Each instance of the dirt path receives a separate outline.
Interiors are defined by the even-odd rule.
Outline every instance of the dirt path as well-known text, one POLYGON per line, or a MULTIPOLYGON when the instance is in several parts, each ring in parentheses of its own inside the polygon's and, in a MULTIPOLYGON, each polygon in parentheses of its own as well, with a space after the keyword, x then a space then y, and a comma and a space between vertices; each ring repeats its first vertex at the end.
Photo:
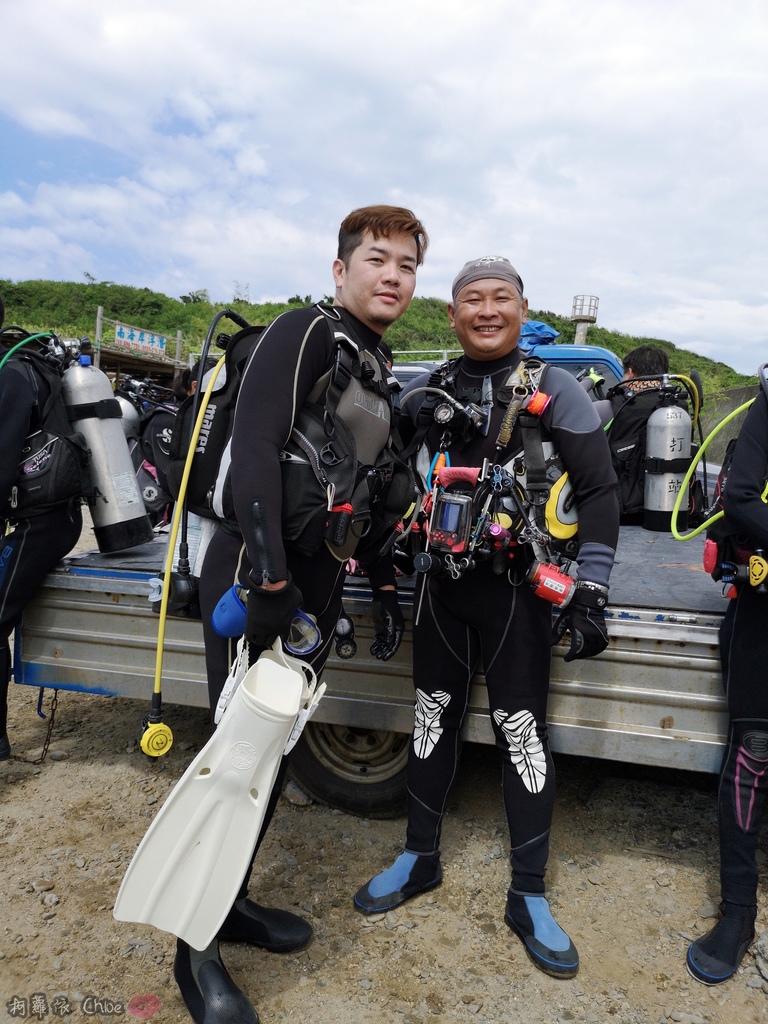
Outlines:
MULTIPOLYGON (((537 1024, 570 1021, 652 1024, 699 1021, 748 1024, 766 1019, 768 966, 749 954, 736 980, 709 991, 688 978, 683 959, 689 939, 709 928, 716 895, 715 794, 712 777, 644 770, 573 758, 558 758, 559 785, 549 890, 558 916, 581 950, 582 970, 574 982, 553 981, 534 969, 501 919, 507 882, 506 836, 494 750, 473 745, 467 749, 445 829, 445 882, 439 889, 386 916, 367 920, 352 909, 351 893, 398 852, 404 823, 361 820, 317 805, 299 806, 283 798, 261 855, 259 893, 264 902, 295 909, 313 923, 316 939, 305 953, 280 957, 236 945, 225 947, 225 961, 265 1021, 337 1022, 395 1021, 410 1024, 464 1020, 537 1024)), ((7 1013, 13 997, 44 996, 50 1020, 63 995, 72 1009, 69 1021, 85 1020, 89 996, 112 1001, 118 1013, 95 1016, 104 1020, 134 1020, 125 1007, 133 996, 154 995, 162 1004, 152 1020, 165 1023, 189 1020, 170 978, 174 940, 151 928, 115 922, 110 911, 122 874, 154 813, 207 735, 204 711, 170 706, 166 714, 176 741, 165 759, 150 763, 135 746, 145 705, 136 701, 61 692, 49 754, 43 766, 13 760, 0 765, 0 847, 3 868, 0 884, 0 1020, 20 1019, 7 1013)), ((31 759, 42 747, 47 724, 35 714, 36 691, 12 685, 10 721, 15 752, 31 759)), ((762 889, 759 928, 768 923, 768 894, 762 889)))

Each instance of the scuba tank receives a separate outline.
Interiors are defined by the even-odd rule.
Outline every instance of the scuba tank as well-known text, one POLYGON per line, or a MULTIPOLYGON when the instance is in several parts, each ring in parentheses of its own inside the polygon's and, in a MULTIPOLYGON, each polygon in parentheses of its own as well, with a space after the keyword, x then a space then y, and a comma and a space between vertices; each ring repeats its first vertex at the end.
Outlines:
POLYGON ((121 424, 126 440, 138 439, 140 431, 141 416, 135 405, 127 398, 119 393, 114 396, 120 407, 121 413, 121 424))
MULTIPOLYGON (((673 509, 691 461, 692 420, 687 411, 677 400, 678 396, 677 389, 669 389, 665 377, 661 398, 662 404, 651 413, 646 426, 646 453, 644 487, 644 528, 651 531, 670 532, 673 509)), ((681 509, 678 515, 678 529, 687 529, 688 511, 687 484, 680 503, 681 509)))
POLYGON ((104 553, 121 550, 152 541, 154 534, 138 486, 121 420, 122 413, 120 404, 114 397, 109 380, 103 372, 91 365, 89 356, 81 356, 79 361, 71 364, 63 375, 63 395, 69 417, 76 429, 84 435, 90 452, 90 467, 96 495, 91 507, 95 535, 100 552, 104 553))

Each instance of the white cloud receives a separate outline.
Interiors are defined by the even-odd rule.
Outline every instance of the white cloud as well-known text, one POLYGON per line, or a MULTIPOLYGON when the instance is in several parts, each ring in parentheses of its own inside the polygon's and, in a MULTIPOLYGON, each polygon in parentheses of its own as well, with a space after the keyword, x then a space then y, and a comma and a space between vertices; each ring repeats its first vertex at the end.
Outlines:
POLYGON ((271 7, 238 0, 136 0, 131 4, 77 0, 0 0, 4 29, 4 87, 0 95, 0 116, 28 134, 31 150, 50 139, 58 160, 0 157, 0 212, 11 229, 0 257, 0 274, 16 278, 39 276, 40 257, 28 241, 44 235, 55 243, 45 258, 48 276, 78 278, 85 269, 99 277, 177 293, 201 287, 226 302, 235 281, 248 282, 251 298, 327 293, 338 221, 355 205, 383 201, 409 205, 424 219, 433 241, 417 292, 447 297, 454 271, 470 256, 503 251, 519 266, 534 306, 568 314, 574 293, 600 294, 601 323, 620 330, 664 337, 751 371, 765 334, 768 211, 764 185, 768 161, 767 10, 760 2, 735 5, 726 13, 711 0, 601 0, 586 7, 561 0, 488 0, 482 5, 446 5, 440 0, 393 0, 383 8, 361 0, 294 0, 271 7), (74 173, 88 152, 87 173, 74 173))

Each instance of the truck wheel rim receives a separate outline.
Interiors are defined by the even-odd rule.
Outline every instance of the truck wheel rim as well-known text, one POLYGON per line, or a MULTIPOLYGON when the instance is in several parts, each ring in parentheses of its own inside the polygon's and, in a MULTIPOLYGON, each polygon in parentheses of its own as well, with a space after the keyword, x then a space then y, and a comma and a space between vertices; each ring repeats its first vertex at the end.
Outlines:
POLYGON ((374 784, 393 778, 406 767, 410 737, 406 734, 382 730, 368 730, 324 723, 309 723, 304 733, 305 740, 315 757, 337 775, 345 776, 359 783, 374 784))

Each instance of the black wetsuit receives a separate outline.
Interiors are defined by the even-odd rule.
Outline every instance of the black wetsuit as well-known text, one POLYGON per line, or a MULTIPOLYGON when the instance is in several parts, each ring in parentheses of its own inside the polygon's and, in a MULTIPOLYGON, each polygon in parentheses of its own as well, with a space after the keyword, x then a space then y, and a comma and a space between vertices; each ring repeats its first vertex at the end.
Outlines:
POLYGON ((76 544, 82 528, 82 517, 79 499, 73 499, 51 506, 36 514, 11 518, 7 507, 22 455, 23 442, 30 430, 36 414, 36 394, 29 380, 6 365, 0 373, 0 508, 6 509, 3 523, 11 532, 4 532, 0 548, 0 738, 7 732, 7 696, 11 666, 8 638, 24 608, 34 595, 44 577, 76 544))
MULTIPOLYGON (((729 602, 720 632, 720 654, 729 715, 729 735, 721 773, 718 808, 722 898, 727 902, 745 906, 756 906, 758 878, 756 850, 768 785, 768 687, 765 682, 768 662, 768 594, 746 583, 739 585, 737 598, 729 602)), ((768 505, 764 496, 768 477, 768 400, 762 390, 748 413, 738 439, 728 477, 724 500, 725 522, 753 541, 756 547, 768 551, 768 505)))
MULTIPOLYGON (((282 534, 282 488, 279 456, 290 434, 297 414, 319 379, 333 366, 335 351, 326 317, 315 307, 283 313, 260 335, 245 372, 238 398, 231 450, 231 481, 234 509, 243 533, 220 529, 214 536, 206 554, 200 581, 200 603, 204 631, 210 705, 213 713, 236 652, 236 641, 217 637, 211 623, 212 612, 224 593, 236 582, 247 588, 252 585, 249 578, 254 563, 264 570, 266 558, 271 580, 287 579, 289 573, 303 596, 303 610, 316 617, 323 642, 307 659, 318 675, 326 662, 340 612, 346 561, 339 561, 324 544, 315 555, 305 555, 285 547, 282 534), (254 552, 254 537, 249 529, 250 511, 257 500, 266 511, 264 552, 254 552)), ((341 327, 362 347, 374 353, 381 337, 338 306, 341 327)), ((394 571, 389 560, 367 562, 372 588, 394 583, 394 571)), ((284 757, 262 830, 263 837, 276 804, 287 763, 284 757)), ((242 885, 240 896, 246 895, 250 870, 242 885)), ((251 651, 251 660, 259 653, 251 651)))
MULTIPOLYGON (((307 659, 319 674, 327 658, 340 609, 345 563, 337 560, 324 545, 313 555, 301 555, 284 544, 282 526, 282 486, 279 456, 290 434, 297 414, 319 379, 332 367, 335 352, 327 317, 314 307, 282 313, 259 337, 244 374, 237 405, 231 451, 231 482, 234 511, 242 530, 235 534, 223 528, 215 534, 206 554, 200 585, 200 600, 204 629, 210 705, 214 710, 235 654, 235 642, 216 636, 211 625, 211 614, 223 594, 237 581, 248 589, 254 560, 267 559, 271 580, 284 580, 290 573, 304 598, 303 609, 317 618, 322 638, 321 646, 307 659), (254 537, 247 525, 255 502, 260 501, 265 512, 265 552, 257 556, 253 549, 254 537)), ((369 351, 376 351, 380 336, 338 306, 334 312, 340 314, 340 328, 369 351)), ((386 561, 368 565, 373 588, 394 583, 392 566, 386 561)))
MULTIPOLYGON (((547 740, 547 700, 549 684, 552 605, 533 594, 528 584, 513 585, 506 572, 496 575, 487 559, 458 579, 437 577, 418 580, 414 604, 414 682, 417 695, 414 738, 410 750, 408 774, 409 812, 406 851, 428 855, 439 848, 442 817, 459 762, 460 730, 467 708, 472 676, 482 658, 496 743, 503 756, 503 793, 510 833, 514 888, 519 892, 542 893, 555 791, 554 771, 547 740)), ((552 398, 541 419, 569 474, 577 500, 580 544, 577 558, 579 578, 607 586, 618 536, 618 509, 615 480, 609 450, 596 413, 586 393, 567 371, 549 366, 542 389, 552 398)), ((496 396, 521 358, 517 349, 506 357, 485 363, 463 357, 456 383, 456 393, 481 401, 484 378, 489 377, 495 400, 487 437, 476 431, 468 442, 456 441, 449 445, 450 465, 480 467, 485 457, 503 465, 522 448, 521 431, 516 425, 509 444, 499 453, 494 450, 505 407, 496 396)), ((407 401, 408 392, 426 384, 427 377, 417 379, 401 396, 401 405, 415 421, 418 398, 407 401)), ((433 423, 425 438, 430 459, 439 449, 443 428, 433 423)), ((522 547, 511 565, 518 584, 526 554, 522 547)), ((406 439, 408 421, 400 426, 406 439)))

